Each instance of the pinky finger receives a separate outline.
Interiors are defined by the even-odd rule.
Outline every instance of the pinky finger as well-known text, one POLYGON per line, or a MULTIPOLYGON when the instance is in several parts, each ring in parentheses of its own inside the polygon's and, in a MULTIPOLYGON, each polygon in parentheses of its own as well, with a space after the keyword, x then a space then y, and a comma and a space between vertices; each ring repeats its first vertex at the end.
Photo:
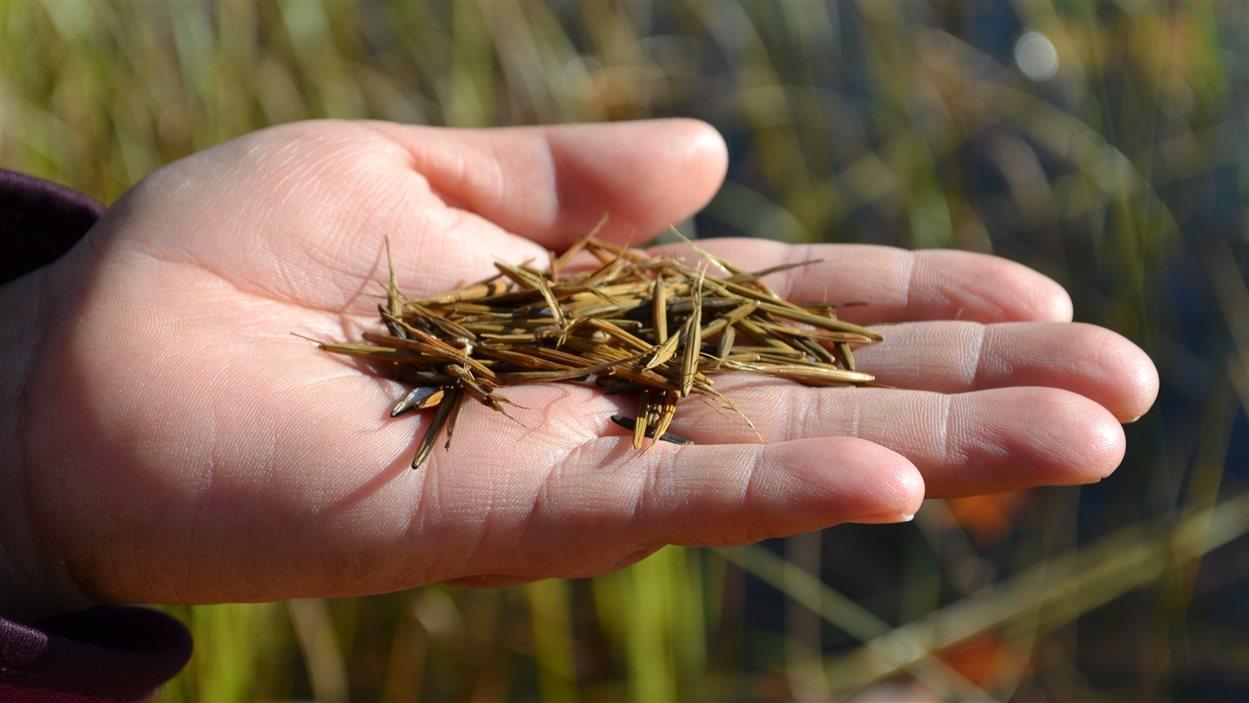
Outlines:
POLYGON ((601 438, 584 445, 560 470, 558 481, 549 483, 541 504, 544 518, 565 526, 589 518, 625 544, 734 545, 824 528, 841 522, 886 523, 910 520, 924 498, 924 482, 917 468, 900 454, 868 441, 854 438, 824 437, 767 444, 677 445, 661 443, 638 456, 623 438, 601 438))

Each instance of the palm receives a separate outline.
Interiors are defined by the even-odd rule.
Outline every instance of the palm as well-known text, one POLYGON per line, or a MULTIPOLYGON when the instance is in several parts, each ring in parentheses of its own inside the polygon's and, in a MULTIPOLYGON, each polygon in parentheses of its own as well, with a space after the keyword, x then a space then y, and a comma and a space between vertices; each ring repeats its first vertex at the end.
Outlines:
POLYGON ((450 452, 438 450, 418 472, 406 467, 426 418, 385 416, 399 389, 290 336, 290 331, 331 339, 373 326, 384 239, 389 236, 404 292, 429 294, 490 274, 494 260, 539 260, 609 211, 619 238, 653 232, 703 205, 723 172, 722 147, 694 123, 538 132, 454 133, 380 125, 320 122, 259 133, 174 164, 132 192, 53 274, 60 294, 30 387, 28 478, 33 518, 90 595, 103 599, 195 602, 374 592, 445 580, 487 582, 600 573, 667 543, 730 543, 914 511, 924 491, 936 496, 1095 480, 1118 465, 1123 441, 1116 419, 1140 415, 1151 403, 1156 382, 1149 362, 1125 340, 1096 328, 979 322, 1061 320, 1070 314, 1065 293, 1038 275, 998 260, 948 253, 913 258, 897 250, 834 248, 804 253, 764 242, 713 241, 718 252, 760 269, 785 257, 825 259, 776 283, 801 298, 866 299, 859 318, 884 323, 961 318, 970 322, 912 322, 887 328, 887 342, 862 353, 862 364, 887 383, 918 390, 823 389, 729 378, 723 387, 772 442, 760 445, 740 422, 697 402, 686 404, 673 429, 696 439, 694 447, 661 446, 637 456, 608 420, 618 401, 570 384, 514 388, 507 396, 525 409, 513 421, 482 407, 465 407, 450 452))

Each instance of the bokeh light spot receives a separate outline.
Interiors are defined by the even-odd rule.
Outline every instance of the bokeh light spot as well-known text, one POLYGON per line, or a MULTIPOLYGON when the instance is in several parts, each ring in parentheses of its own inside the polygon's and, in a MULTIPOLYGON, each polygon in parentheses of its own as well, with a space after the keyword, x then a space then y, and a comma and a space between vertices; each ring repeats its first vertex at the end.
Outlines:
POLYGON ((1044 81, 1050 79, 1056 74, 1059 67, 1059 58, 1053 43, 1043 34, 1031 31, 1022 35, 1014 45, 1014 58, 1018 67, 1025 76, 1034 81, 1044 81))

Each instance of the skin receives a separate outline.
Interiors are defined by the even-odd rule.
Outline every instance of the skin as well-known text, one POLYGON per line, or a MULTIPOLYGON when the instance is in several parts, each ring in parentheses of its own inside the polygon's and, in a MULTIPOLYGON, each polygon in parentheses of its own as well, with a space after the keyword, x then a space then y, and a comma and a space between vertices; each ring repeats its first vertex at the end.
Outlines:
POLYGON ((493 260, 541 262, 611 213, 608 239, 637 242, 700 209, 718 188, 726 169, 726 146, 714 130, 698 121, 670 120, 606 125, 462 131, 361 122, 304 122, 257 132, 169 165, 138 184, 62 260, 0 289, 4 406, 18 410, 0 419, 1 594, 7 617, 29 618, 101 602, 203 603, 379 593, 434 582, 489 584, 598 574, 627 565, 665 544, 733 545, 851 522, 909 520, 924 499, 1093 482, 1111 473, 1124 455, 1121 422, 1144 414, 1157 394, 1157 371, 1142 351, 1110 330, 1071 323, 1071 301, 1060 285, 1018 264, 979 254, 841 245, 790 247, 760 240, 708 240, 705 247, 753 269, 816 257, 823 261, 767 280, 793 299, 866 300, 873 304, 845 310, 847 319, 884 324, 885 343, 859 351, 860 367, 903 389, 812 389, 786 382, 726 377, 719 383, 769 440, 762 444, 739 420, 696 400, 685 404, 672 430, 699 443, 632 452, 626 432, 608 420, 622 402, 569 383, 509 389, 519 423, 472 403, 464 408, 450 453, 438 448, 419 471, 406 466, 429 414, 389 419, 386 412, 403 390, 289 334, 341 340, 373 326, 389 236, 402 289, 414 296, 439 292, 493 273, 493 260))

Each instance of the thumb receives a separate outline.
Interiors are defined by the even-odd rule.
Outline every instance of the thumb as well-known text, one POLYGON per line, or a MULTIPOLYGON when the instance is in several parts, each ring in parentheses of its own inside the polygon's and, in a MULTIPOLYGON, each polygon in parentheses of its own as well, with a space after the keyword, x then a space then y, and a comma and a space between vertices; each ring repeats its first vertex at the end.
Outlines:
POLYGON ((640 242, 703 208, 719 187, 726 171, 727 151, 722 137, 708 124, 692 119, 665 119, 628 122, 472 130, 455 130, 372 122, 372 126, 409 152, 413 168, 427 178, 432 189, 450 204, 470 211, 553 250, 566 247, 593 227, 605 213, 610 219, 600 236, 619 241, 640 242))

